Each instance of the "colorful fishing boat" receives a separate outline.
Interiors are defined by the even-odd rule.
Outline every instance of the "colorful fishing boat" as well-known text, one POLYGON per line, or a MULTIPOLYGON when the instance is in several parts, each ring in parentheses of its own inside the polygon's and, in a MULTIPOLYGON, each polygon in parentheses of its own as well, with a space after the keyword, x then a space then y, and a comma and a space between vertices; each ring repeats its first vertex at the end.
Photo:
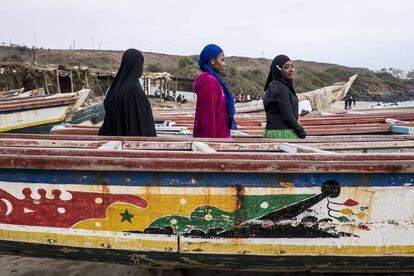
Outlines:
MULTIPOLYGON (((209 269, 227 269, 269 271, 303 270, 348 271, 359 270, 414 271, 414 153, 339 153, 309 146, 297 145, 295 141, 270 150, 260 151, 260 144, 248 139, 189 139, 185 141, 177 137, 161 137, 153 138, 0 134, 0 253, 114 262, 156 267, 201 267, 209 269), (286 147, 302 149, 304 153, 287 153, 286 147)), ((411 134, 366 137, 339 137, 342 142, 412 141, 411 134)), ((314 138, 308 138, 304 142, 317 144, 314 138)), ((326 142, 333 137, 317 137, 326 142)))
POLYGON ((82 105, 90 93, 90 89, 84 89, 78 92, 62 94, 37 96, 27 95, 23 97, 18 96, 5 98, 0 99, 0 132, 24 132, 28 133, 32 132, 39 133, 48 133, 53 126, 62 122, 63 122, 69 111, 82 105))
MULTIPOLYGON (((308 135, 316 136, 329 135, 363 134, 368 135, 376 134, 407 133, 414 128, 414 113, 392 113, 360 116, 360 115, 333 114, 329 116, 309 116, 300 118, 300 123, 305 129, 308 135)), ((177 114, 168 116, 164 114, 156 114, 155 118, 158 123, 156 127, 158 135, 192 135, 193 122, 194 118, 190 115, 181 115, 177 114)), ((240 114, 235 117, 238 123, 238 131, 232 133, 232 137, 262 137, 265 124, 265 114, 240 114)), ((52 134, 58 134, 97 135, 99 126, 66 124, 54 127, 51 131, 52 134)))

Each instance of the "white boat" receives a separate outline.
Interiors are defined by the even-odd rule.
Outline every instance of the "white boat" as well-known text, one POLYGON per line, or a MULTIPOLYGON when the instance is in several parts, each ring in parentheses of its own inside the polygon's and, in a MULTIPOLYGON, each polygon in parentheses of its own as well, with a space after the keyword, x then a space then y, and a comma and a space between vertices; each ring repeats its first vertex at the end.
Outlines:
POLYGON ((83 89, 78 92, 52 95, 48 96, 36 96, 12 97, 0 99, 0 132, 23 132, 48 133, 53 125, 60 123, 64 120, 70 110, 77 108, 83 104, 90 93, 90 89, 83 89))

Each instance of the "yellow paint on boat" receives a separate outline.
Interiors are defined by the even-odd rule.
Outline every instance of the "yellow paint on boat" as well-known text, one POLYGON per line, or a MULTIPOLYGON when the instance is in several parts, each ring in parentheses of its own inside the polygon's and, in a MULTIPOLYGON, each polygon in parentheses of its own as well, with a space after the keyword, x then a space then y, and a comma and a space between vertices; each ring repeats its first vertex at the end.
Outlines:
POLYGON ((133 234, 129 234, 121 235, 118 233, 111 235, 111 232, 104 232, 91 234, 87 234, 80 232, 76 234, 76 231, 68 232, 53 232, 53 228, 46 232, 38 231, 19 231, 4 229, 0 229, 0 240, 16 241, 30 243, 77 247, 103 249, 119 249, 137 251, 149 251, 176 252, 178 249, 176 236, 171 236, 167 237, 163 235, 151 235, 151 237, 145 235, 133 234))
POLYGON ((5 127, 1 128, 0 126, 0 132, 3 132, 16 129, 19 129, 31 127, 48 124, 62 122, 64 118, 64 115, 63 117, 47 120, 32 122, 34 123, 21 124, 8 127, 5 127))
POLYGON ((233 211, 237 209, 237 198, 231 195, 217 195, 211 196, 207 195, 184 195, 172 194, 168 195, 158 194, 148 194, 146 195, 138 195, 148 202, 148 208, 141 208, 130 204, 118 203, 109 206, 106 214, 106 218, 100 219, 91 219, 77 223, 72 228, 78 229, 97 230, 124 231, 142 231, 150 224, 157 219, 171 215, 184 216, 189 217, 192 211, 197 207, 205 205, 214 206, 225 211, 233 211), (130 222, 125 220, 123 222, 120 214, 126 210, 133 215, 130 222))
POLYGON ((322 255, 339 256, 414 256, 414 245, 395 245, 385 246, 377 245, 354 246, 344 245, 340 246, 332 245, 291 245, 269 244, 264 241, 255 244, 248 239, 229 239, 216 241, 215 239, 198 241, 190 238, 185 238, 180 241, 180 251, 184 253, 205 254, 254 255, 305 256, 318 256, 322 255))

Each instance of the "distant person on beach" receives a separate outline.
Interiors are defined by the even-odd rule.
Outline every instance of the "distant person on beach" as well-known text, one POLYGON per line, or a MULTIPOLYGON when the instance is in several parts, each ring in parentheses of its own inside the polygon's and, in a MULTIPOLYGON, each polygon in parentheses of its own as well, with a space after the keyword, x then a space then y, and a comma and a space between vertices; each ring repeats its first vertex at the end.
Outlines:
POLYGON ((184 97, 186 96, 182 96, 181 101, 182 104, 184 104, 188 103, 188 100, 184 97))
MULTIPOLYGON (((355 108, 356 102, 355 98, 352 98, 353 105, 355 108)), ((352 96, 351 95, 351 97, 352 97, 352 96)))
POLYGON ((290 58, 284 55, 278 55, 273 60, 270 67, 270 71, 264 88, 265 94, 263 101, 266 114, 266 125, 264 133, 264 138, 289 139, 304 138, 306 137, 306 133, 303 127, 298 123, 298 98, 293 87, 293 83, 294 65, 290 58))
POLYGON ((229 90, 220 76, 219 73, 223 71, 225 66, 225 56, 222 49, 218 45, 210 44, 203 49, 200 55, 198 64, 202 73, 198 75, 193 85, 193 90, 197 95, 196 109, 195 116, 193 136, 196 137, 230 138, 230 129, 238 129, 234 117, 235 112, 234 101, 232 94, 229 90))
POLYGON ((120 67, 112 84, 106 95, 104 102, 105 115, 104 122, 99 131, 99 135, 114 136, 156 136, 156 133, 150 103, 145 94, 139 82, 139 78, 143 73, 144 56, 137 49, 128 49, 123 54, 120 67))
POLYGON ((346 111, 348 109, 352 109, 352 102, 355 107, 356 101, 351 95, 350 95, 346 97, 345 100, 345 107, 346 111))

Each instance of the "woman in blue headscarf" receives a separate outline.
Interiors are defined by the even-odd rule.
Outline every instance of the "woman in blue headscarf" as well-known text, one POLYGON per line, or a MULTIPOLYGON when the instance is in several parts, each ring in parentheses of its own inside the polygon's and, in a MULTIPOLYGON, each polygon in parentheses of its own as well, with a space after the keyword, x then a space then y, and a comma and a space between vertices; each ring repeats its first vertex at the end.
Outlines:
POLYGON ((238 129, 234 117, 235 112, 233 96, 224 83, 218 73, 223 72, 225 65, 225 57, 222 49, 218 45, 210 44, 205 47, 202 51, 199 58, 199 66, 202 73, 198 75, 193 85, 193 91, 197 94, 197 99, 193 135, 195 137, 229 138, 231 129, 238 129))

